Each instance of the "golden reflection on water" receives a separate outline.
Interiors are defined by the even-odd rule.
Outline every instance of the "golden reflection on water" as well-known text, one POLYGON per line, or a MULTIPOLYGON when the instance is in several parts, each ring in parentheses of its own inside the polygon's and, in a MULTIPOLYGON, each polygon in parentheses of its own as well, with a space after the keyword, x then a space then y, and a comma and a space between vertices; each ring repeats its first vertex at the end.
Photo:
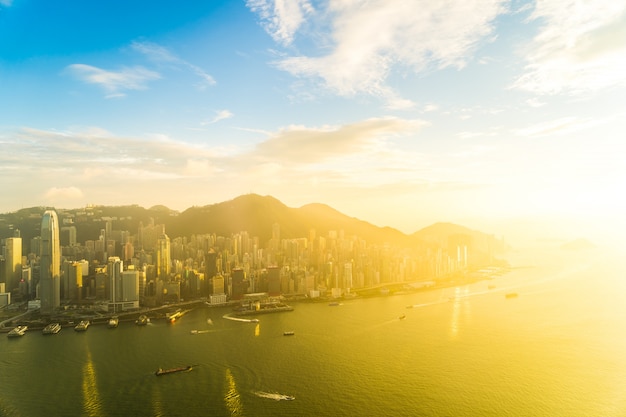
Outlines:
POLYGON ((153 413, 152 415, 155 417, 161 417, 165 415, 165 414, 162 408, 162 395, 160 390, 158 386, 155 384, 152 393, 152 401, 151 401, 153 413))
POLYGON ((452 312, 449 329, 449 336, 451 340, 457 339, 460 328, 460 321, 462 316, 470 318, 471 314, 470 310, 471 306, 469 299, 470 297, 469 288, 463 288, 456 287, 454 297, 451 297, 453 303, 452 312))
POLYGON ((260 325, 258 322, 255 327, 255 335, 257 338, 260 334, 260 325))
POLYGON ((102 415, 101 405, 101 401, 99 397, 96 381, 96 375, 90 352, 88 352, 87 360, 83 367, 83 374, 82 389, 85 415, 94 417, 102 415))
POLYGON ((240 394, 239 394, 231 371, 227 367, 226 372, 226 393, 224 399, 226 406, 229 411, 231 416, 238 416, 243 415, 243 407, 241 401, 240 394))

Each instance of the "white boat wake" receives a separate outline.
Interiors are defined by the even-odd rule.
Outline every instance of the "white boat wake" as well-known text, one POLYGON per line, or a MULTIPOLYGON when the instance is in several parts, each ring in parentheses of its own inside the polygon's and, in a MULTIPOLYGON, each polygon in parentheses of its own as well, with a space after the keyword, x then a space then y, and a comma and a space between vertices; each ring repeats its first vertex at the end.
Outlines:
POLYGON ((235 321, 251 323, 257 323, 260 321, 257 319, 248 319, 233 317, 228 315, 224 315, 223 318, 235 321))
POLYGON ((209 330, 191 330, 190 333, 193 334, 201 334, 208 333, 211 331, 209 330))
POLYGON ((286 400, 287 401, 295 400, 295 397, 287 395, 275 393, 271 393, 260 391, 255 391, 254 394, 259 397, 264 398, 272 399, 276 401, 286 400))

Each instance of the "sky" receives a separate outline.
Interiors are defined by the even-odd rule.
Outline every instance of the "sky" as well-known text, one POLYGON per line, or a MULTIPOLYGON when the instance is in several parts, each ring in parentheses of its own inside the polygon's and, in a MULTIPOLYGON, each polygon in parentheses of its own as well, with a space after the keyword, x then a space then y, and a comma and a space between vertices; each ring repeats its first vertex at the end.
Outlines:
POLYGON ((542 218, 561 232, 626 229, 626 154, 623 143, 626 122, 626 0, 457 0, 268 0, 184 2, 110 0, 106 2, 26 0, 0 0, 0 213, 36 206, 79 208, 88 205, 164 205, 176 210, 218 203, 249 193, 273 196, 292 208, 322 202, 352 217, 411 233, 435 222, 453 222, 499 234, 512 224, 524 228, 542 218))

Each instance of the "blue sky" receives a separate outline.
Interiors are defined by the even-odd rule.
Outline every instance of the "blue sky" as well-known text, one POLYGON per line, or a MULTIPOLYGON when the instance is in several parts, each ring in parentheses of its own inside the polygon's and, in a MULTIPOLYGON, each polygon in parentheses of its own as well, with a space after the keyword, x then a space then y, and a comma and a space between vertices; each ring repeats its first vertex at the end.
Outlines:
POLYGON ((624 223, 626 171, 622 144, 626 113, 626 1, 606 0, 469 1, 335 0, 169 2, 0 0, 0 212, 41 205, 70 209, 90 204, 151 206, 160 203, 177 210, 224 201, 249 192, 274 196, 293 208, 312 202, 325 203, 353 217, 411 232, 436 221, 452 221, 497 232, 500 225, 525 218, 557 220, 565 227, 593 228, 600 219, 624 223))

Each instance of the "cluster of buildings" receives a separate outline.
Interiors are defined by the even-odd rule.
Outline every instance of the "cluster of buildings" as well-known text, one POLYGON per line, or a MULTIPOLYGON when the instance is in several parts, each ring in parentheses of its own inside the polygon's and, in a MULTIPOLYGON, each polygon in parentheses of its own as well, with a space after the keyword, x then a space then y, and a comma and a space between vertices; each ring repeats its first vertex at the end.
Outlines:
POLYGON ((338 297, 348 295, 351 291, 394 283, 435 280, 467 268, 472 250, 471 239, 462 237, 417 249, 395 248, 388 245, 369 244, 357 236, 347 236, 341 231, 331 231, 323 237, 310 230, 308 237, 281 239, 279 223, 272 225, 271 240, 263 242, 244 231, 227 236, 201 234, 170 239, 163 224, 140 223, 135 233, 116 229, 117 218, 103 218, 91 219, 102 224, 98 238, 80 243, 76 241, 77 227, 71 216, 64 216, 62 225, 56 212, 48 209, 41 218, 41 233, 24 246, 19 231, 2 241, 0 256, 0 307, 15 301, 28 301, 31 308, 40 308, 41 314, 50 314, 59 308, 76 305, 117 312, 194 299, 204 299, 211 304, 221 304, 231 300, 242 300, 246 294, 266 293, 271 297, 286 295, 299 295, 313 298, 327 296, 338 297))

